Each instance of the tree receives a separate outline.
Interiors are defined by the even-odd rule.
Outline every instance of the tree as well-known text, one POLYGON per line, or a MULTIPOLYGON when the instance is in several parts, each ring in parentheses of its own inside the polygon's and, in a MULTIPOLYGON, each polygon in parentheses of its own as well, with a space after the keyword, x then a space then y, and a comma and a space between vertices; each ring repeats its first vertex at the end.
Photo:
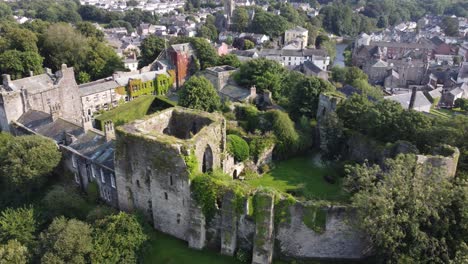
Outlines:
POLYGON ((12 11, 9 5, 5 3, 1 2, 3 3, 0 3, 0 20, 7 19, 11 19, 12 17, 12 11))
POLYGON ((216 66, 219 57, 215 49, 211 46, 209 42, 202 38, 192 38, 191 37, 190 42, 194 49, 197 57, 200 62, 201 69, 207 69, 205 68, 216 66))
POLYGON ((373 105, 366 96, 354 94, 338 106, 337 113, 338 117, 342 120, 345 127, 353 130, 362 132, 365 131, 368 126, 369 121, 366 119, 366 115, 373 105))
POLYGON ((63 217, 55 218, 46 231, 40 234, 40 243, 43 254, 40 262, 46 264, 65 263, 80 264, 89 262, 90 254, 93 248, 92 237, 92 227, 86 223, 75 219, 68 220, 63 217))
POLYGON ((467 248, 464 244, 468 230, 467 219, 467 206, 468 196, 466 190, 468 186, 464 180, 452 180, 446 177, 444 169, 425 165, 416 165, 416 157, 412 155, 399 155, 394 160, 388 159, 385 163, 384 170, 377 166, 362 165, 346 166, 347 177, 345 181, 346 188, 354 194, 351 199, 353 205, 358 211, 358 223, 368 235, 371 243, 377 252, 379 259, 391 263, 449 263, 467 248))
POLYGON ((335 82, 337 82, 344 83, 346 79, 347 68, 343 67, 335 66, 331 68, 331 79, 335 82))
POLYGON ((444 17, 442 21, 442 25, 444 30, 444 33, 449 36, 458 36, 459 27, 459 23, 457 18, 451 17, 444 17))
POLYGON ((141 43, 140 49, 141 51, 141 55, 139 63, 138 61, 139 67, 143 67, 151 63, 158 57, 159 53, 164 50, 165 46, 165 40, 162 38, 151 35, 144 39, 141 43))
POLYGON ((375 99, 379 99, 383 98, 383 92, 380 88, 370 85, 367 80, 363 79, 356 79, 350 84, 354 87, 358 89, 365 95, 371 97, 375 99))
POLYGON ((67 188, 59 185, 54 185, 50 191, 48 191, 42 201, 42 204, 48 209, 44 214, 46 218, 51 219, 58 216, 63 216, 71 218, 77 218, 81 219, 85 217, 87 213, 87 207, 84 198, 71 188, 67 188))
POLYGON ((31 246, 34 242, 34 234, 36 230, 36 224, 33 207, 24 207, 15 209, 8 208, 1 212, 0 217, 0 241, 4 243, 10 240, 16 240, 23 245, 27 246, 31 246))
POLYGON ((240 137, 236 135, 228 135, 227 138, 227 148, 229 153, 234 157, 235 161, 240 162, 244 161, 249 158, 250 154, 249 146, 247 142, 243 139, 240 137))
POLYGON ((255 43, 247 39, 244 39, 244 50, 254 49, 253 48, 255 47, 255 43))
POLYGON ((286 72, 286 70, 277 61, 270 60, 262 58, 251 60, 241 65, 238 73, 235 77, 237 82, 241 85, 246 87, 250 87, 256 84, 257 92, 262 92, 266 90, 273 92, 274 98, 276 92, 281 90, 281 86, 279 80, 283 78, 286 72))
POLYGON ((309 118, 315 118, 318 106, 319 96, 321 93, 334 90, 334 87, 328 82, 316 77, 307 77, 302 80, 295 88, 292 92, 289 102, 289 109, 291 114, 294 118, 298 118, 301 116, 305 116, 309 118))
POLYGON ((385 16, 380 16, 378 21, 377 23, 377 27, 382 28, 387 28, 388 24, 388 18, 385 16))
POLYGON ((29 255, 27 247, 26 247, 17 241, 15 240, 9 240, 6 244, 0 245, 0 264, 24 264, 28 263, 28 257, 29 255))
POLYGON ((298 147, 299 139, 299 135, 295 129, 294 121, 292 121, 287 113, 277 110, 267 112, 268 118, 271 122, 271 128, 277 139, 277 145, 275 148, 275 153, 279 156, 283 158, 295 153, 295 152, 298 147))
POLYGON ((85 64, 87 52, 89 48, 86 38, 82 35, 74 30, 69 24, 53 24, 48 28, 43 37, 42 54, 45 54, 45 64, 54 69, 59 69, 63 63, 73 67, 76 71, 80 71, 85 64))
POLYGON ((183 86, 179 94, 179 105, 190 108, 212 112, 220 108, 220 99, 218 94, 211 82, 203 76, 199 77, 193 75, 183 86))
POLYGON ((459 98, 455 100, 454 107, 456 108, 460 108, 461 110, 468 111, 468 99, 460 98, 459 98))
POLYGON ((238 32, 243 32, 247 29, 249 22, 249 17, 248 13, 246 9, 242 7, 238 7, 234 9, 232 20, 232 24, 231 26, 233 31, 238 32))
POLYGON ((124 70, 124 65, 121 59, 115 52, 111 47, 102 42, 98 41, 95 39, 91 39, 87 42, 90 48, 87 52, 85 61, 83 61, 83 69, 92 77, 90 78, 94 80, 107 77, 113 74, 117 70, 124 70))
POLYGON ((221 65, 227 65, 238 68, 239 66, 240 68, 241 63, 237 56, 233 54, 228 54, 220 56, 219 61, 218 59, 218 64, 221 65))
POLYGON ((100 30, 95 27, 92 23, 88 22, 80 22, 76 24, 76 29, 84 36, 88 38, 94 38, 102 42, 104 39, 104 33, 100 30))
POLYGON ((9 50, 0 54, 0 71, 3 73, 7 73, 11 75, 13 79, 17 79, 21 78, 24 71, 24 66, 22 60, 21 62, 21 57, 22 53, 20 51, 14 50, 9 50))
POLYGON ((33 135, 35 136, 27 136, 15 137, 7 143, 6 150, 6 154, 0 158, 0 176, 11 190, 17 190, 28 191, 34 188, 39 187, 43 184, 52 171, 59 163, 61 158, 61 154, 52 140, 33 135))
POLYGON ((27 29, 16 27, 6 27, 4 36, 7 41, 9 45, 9 49, 13 49, 24 52, 25 51, 38 52, 38 48, 37 45, 38 39, 35 33, 27 29))
POLYGON ((347 69, 345 82, 348 84, 352 84, 354 81, 355 80, 363 80, 367 81, 368 80, 368 76, 360 69, 356 67, 352 66, 354 67, 348 67, 347 69))
POLYGON ((147 239, 147 236, 144 234, 141 226, 134 215, 130 215, 123 212, 117 214, 108 216, 101 220, 97 220, 94 236, 93 250, 91 258, 92 263, 107 263, 111 264, 116 263, 132 263, 136 262, 136 253, 147 239))
POLYGON ((258 10, 255 15, 251 24, 250 29, 253 33, 265 34, 271 37, 275 37, 279 36, 284 33, 288 26, 288 22, 284 17, 263 11, 258 10))

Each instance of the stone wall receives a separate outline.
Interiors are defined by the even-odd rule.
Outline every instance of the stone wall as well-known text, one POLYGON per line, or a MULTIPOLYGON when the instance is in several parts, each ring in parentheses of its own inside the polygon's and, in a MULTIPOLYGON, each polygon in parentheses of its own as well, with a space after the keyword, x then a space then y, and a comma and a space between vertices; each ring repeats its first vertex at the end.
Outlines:
POLYGON ((199 162, 199 171, 221 168, 222 153, 225 149, 225 121, 221 116, 180 108, 171 108, 161 113, 157 113, 143 120, 136 121, 125 125, 117 129, 117 149, 115 158, 119 205, 122 210, 132 210, 137 208, 145 212, 148 217, 152 220, 155 228, 161 231, 190 242, 193 247, 198 248, 203 247, 204 220, 200 215, 199 210, 193 203, 190 190, 190 177, 184 157, 194 154, 199 162), (177 122, 184 128, 184 121, 191 124, 195 120, 210 120, 211 123, 203 127, 194 135, 190 138, 184 139, 163 133, 170 126, 171 120, 177 114, 177 122), (168 127, 154 128, 162 124, 168 127), (165 119, 167 122, 157 122, 165 119))
POLYGON ((345 207, 333 207, 323 208, 326 212, 326 223, 324 232, 316 232, 304 224, 304 207, 300 202, 289 208, 290 216, 290 221, 282 224, 278 227, 276 238, 278 242, 277 246, 280 250, 280 255, 284 258, 295 258, 304 259, 311 258, 334 259, 360 259, 366 256, 368 246, 364 234, 356 230, 352 225, 353 213, 348 211, 345 207))

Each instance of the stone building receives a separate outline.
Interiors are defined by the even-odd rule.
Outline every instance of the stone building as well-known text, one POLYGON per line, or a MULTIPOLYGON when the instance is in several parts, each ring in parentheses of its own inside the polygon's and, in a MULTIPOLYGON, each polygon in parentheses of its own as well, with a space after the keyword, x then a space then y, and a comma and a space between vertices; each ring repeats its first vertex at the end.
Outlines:
POLYGON ((47 68, 46 73, 12 81, 9 75, 3 75, 3 85, 0 86, 0 129, 3 131, 10 131, 9 125, 12 121, 16 121, 24 114, 30 110, 35 110, 47 113, 53 113, 76 123, 81 123, 82 107, 80 101, 80 95, 78 86, 75 80, 73 68, 70 68, 63 64, 60 70, 54 74, 47 68))
POLYGON ((220 115, 179 108, 171 108, 150 116, 144 120, 139 120, 125 125, 117 129, 117 149, 115 158, 118 195, 120 209, 124 210, 141 209, 152 220, 156 229, 186 241, 190 227, 190 207, 193 202, 191 198, 190 187, 190 171, 185 160, 193 154, 199 162, 197 169, 202 172, 220 168, 224 170, 223 161, 226 146, 225 121, 220 115))
POLYGON ((297 26, 293 28, 285 31, 284 41, 286 45, 292 42, 299 42, 299 44, 303 47, 307 47, 308 43, 308 30, 299 26, 297 26))

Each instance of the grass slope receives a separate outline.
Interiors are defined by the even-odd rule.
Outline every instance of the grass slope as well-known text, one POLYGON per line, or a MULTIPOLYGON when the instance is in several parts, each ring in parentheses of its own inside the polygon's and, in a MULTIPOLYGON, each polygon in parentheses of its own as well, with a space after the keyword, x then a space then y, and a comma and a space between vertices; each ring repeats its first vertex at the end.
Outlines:
POLYGON ((250 180, 248 181, 252 186, 257 187, 261 186, 274 188, 278 190, 291 193, 297 196, 309 199, 320 199, 340 201, 344 200, 348 197, 343 193, 341 183, 340 181, 332 185, 324 180, 324 176, 327 175, 334 174, 333 170, 326 168, 321 168, 315 165, 313 159, 313 155, 307 155, 280 162, 276 166, 273 170, 259 178, 250 180))

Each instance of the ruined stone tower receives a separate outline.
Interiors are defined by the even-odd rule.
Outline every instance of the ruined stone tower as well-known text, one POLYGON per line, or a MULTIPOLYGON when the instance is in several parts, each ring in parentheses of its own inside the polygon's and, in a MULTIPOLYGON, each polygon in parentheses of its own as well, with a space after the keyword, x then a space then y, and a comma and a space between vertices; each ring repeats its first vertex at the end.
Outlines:
MULTIPOLYGON (((195 206, 190 194, 190 169, 186 160, 195 157, 198 162, 198 171, 203 172, 223 167, 223 154, 225 150, 225 119, 219 115, 176 107, 165 110, 154 115, 149 116, 144 120, 138 120, 118 128, 116 132, 117 140, 117 148, 115 158, 115 168, 119 206, 123 210, 129 210, 138 209, 143 211, 153 222, 156 229, 187 241, 191 239, 190 235, 194 233, 190 220, 199 217, 199 212, 193 209, 195 206)), ((201 235, 205 232, 197 232, 201 235)))

